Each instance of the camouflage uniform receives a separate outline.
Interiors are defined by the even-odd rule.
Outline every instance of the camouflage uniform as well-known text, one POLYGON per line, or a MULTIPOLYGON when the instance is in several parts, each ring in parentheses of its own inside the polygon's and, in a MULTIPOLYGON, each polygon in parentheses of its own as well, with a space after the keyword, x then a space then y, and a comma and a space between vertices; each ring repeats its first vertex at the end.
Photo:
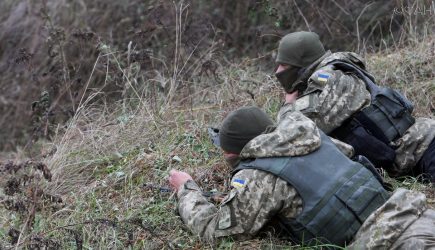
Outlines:
MULTIPOLYGON (((295 189, 285 181, 276 176, 259 170, 248 169, 239 171, 233 176, 233 180, 240 179, 245 181, 245 185, 234 185, 229 194, 218 209, 203 197, 199 188, 194 182, 189 181, 178 191, 179 205, 179 213, 183 220, 191 230, 202 238, 211 241, 216 237, 231 235, 238 238, 245 238, 254 236, 272 217, 279 213, 289 218, 295 218, 302 210, 302 201, 295 189)), ((291 107, 287 110, 281 111, 278 125, 273 132, 261 135, 250 141, 243 149, 241 153, 242 158, 280 156, 293 156, 307 154, 317 149, 321 145, 320 135, 314 123, 299 112, 291 112, 291 107)))
MULTIPOLYGON (((236 173, 232 179, 232 189, 219 208, 208 202, 206 198, 202 196, 201 190, 195 182, 191 181, 186 182, 179 190, 177 194, 179 201, 179 213, 181 217, 191 231, 205 240, 211 242, 217 237, 230 236, 239 239, 253 238, 269 222, 278 215, 291 219, 296 217, 303 209, 302 200, 295 188, 277 176, 263 171, 251 169, 244 169, 236 173), (244 180, 243 186, 236 180, 244 180)), ((425 244, 435 240, 435 233, 426 232, 428 228, 433 227, 435 219, 431 217, 433 212, 423 212, 426 210, 424 196, 403 190, 399 190, 387 203, 370 216, 358 232, 358 238, 352 246, 356 249, 395 245, 399 246, 407 240, 405 234, 416 242, 421 241, 425 244), (376 234, 370 231, 374 227, 383 234, 376 234), (429 216, 431 220, 422 218, 418 219, 421 214, 429 216), (425 235, 419 238, 414 235, 425 235)), ((293 110, 292 105, 287 105, 279 112, 279 124, 273 132, 261 135, 250 141, 243 149, 241 153, 242 158, 250 158, 280 156, 297 156, 311 153, 320 146, 320 137, 319 132, 314 123, 299 112, 293 110)), ((353 152, 348 145, 341 145, 350 156, 353 152)))
MULTIPOLYGON (((338 127, 355 113, 370 104, 370 94, 362 80, 355 76, 350 74, 346 74, 339 70, 334 70, 332 65, 326 65, 330 62, 337 59, 352 63, 360 66, 365 67, 363 60, 357 54, 350 52, 342 52, 334 53, 328 52, 310 65, 304 73, 298 80, 298 82, 307 82, 307 89, 304 91, 303 96, 296 101, 295 107, 308 117, 315 121, 318 127, 326 133, 329 133, 338 127)), ((392 143, 397 147, 396 154, 395 165, 390 173, 394 175, 401 175, 410 172, 417 163, 435 137, 435 120, 423 118, 417 118, 415 123, 407 130, 406 134, 392 143)))
POLYGON ((352 249, 435 249, 435 210, 427 209, 426 200, 424 194, 403 189, 397 189, 387 202, 368 217, 357 233, 354 242, 347 248, 352 249))

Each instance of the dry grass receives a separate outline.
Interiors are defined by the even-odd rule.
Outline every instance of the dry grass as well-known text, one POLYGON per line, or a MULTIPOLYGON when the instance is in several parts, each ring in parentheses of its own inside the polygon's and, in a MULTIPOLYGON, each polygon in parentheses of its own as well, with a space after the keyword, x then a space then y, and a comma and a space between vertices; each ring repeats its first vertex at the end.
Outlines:
MULTIPOLYGON (((230 64, 219 66, 216 73, 223 83, 196 88, 190 95, 175 96, 171 104, 167 105, 165 96, 160 96, 155 100, 159 105, 157 110, 148 98, 133 98, 115 105, 115 109, 93 104, 83 105, 65 129, 59 129, 51 143, 46 143, 41 150, 52 153, 42 160, 50 169, 52 176, 51 182, 42 178, 32 184, 38 186, 42 191, 41 197, 60 197, 62 202, 45 199, 30 200, 37 208, 33 216, 29 217, 29 211, 8 211, 0 216, 1 236, 4 247, 12 247, 13 229, 23 233, 17 240, 20 247, 40 246, 70 248, 80 247, 143 248, 149 249, 200 248, 207 247, 185 229, 175 212, 176 202, 172 194, 164 193, 148 188, 145 184, 166 185, 167 172, 172 168, 182 169, 193 174, 206 190, 216 189, 224 191, 228 178, 228 169, 222 162, 219 150, 210 143, 205 127, 218 124, 227 112, 242 105, 256 104, 274 115, 278 109, 282 97, 279 88, 269 73, 258 70, 256 62, 248 60, 239 64, 230 64), (30 219, 34 220, 32 224, 24 223, 30 219)), ((256 248, 281 249, 289 244, 273 238, 238 243, 227 239, 217 244, 222 249, 256 248)), ((391 70, 397 70, 397 60, 387 61, 401 53, 401 59, 405 60, 407 48, 388 55, 381 54, 369 56, 369 67, 381 63, 392 67, 382 67, 388 77, 398 76, 391 70)), ((400 186, 426 192, 433 203, 433 191, 410 178, 402 181, 390 180, 396 187, 400 186)), ((181 86, 204 84, 193 78, 180 81, 181 86)), ((29 195, 24 191, 13 197, 16 201, 29 201, 29 195)), ((416 105, 423 114, 427 109, 425 100, 418 99, 416 105)), ((427 79, 422 75, 415 75, 416 79, 427 79)), ((28 189, 28 184, 21 184, 22 190, 28 189)), ((179 93, 189 92, 181 87, 179 93)), ((41 174, 32 170, 29 174, 41 174)), ((5 199, 11 198, 2 193, 5 199)), ((159 81, 168 81, 162 77, 159 81)))
MULTIPOLYGON (((275 117, 282 99, 281 90, 271 74, 272 69, 264 70, 264 60, 273 60, 270 55, 253 59, 244 59, 229 62, 216 51, 216 42, 201 44, 201 50, 181 42, 185 6, 177 5, 169 18, 178 18, 174 25, 174 53, 169 56, 154 54, 147 63, 131 59, 145 51, 134 44, 119 44, 115 46, 103 40, 88 44, 94 46, 93 61, 80 66, 86 68, 79 95, 74 104, 75 114, 64 124, 53 128, 50 141, 40 141, 33 144, 32 154, 39 162, 28 163, 24 151, 6 155, 17 164, 3 162, 0 166, 0 248, 64 248, 68 249, 77 248, 190 249, 214 248, 225 249, 289 249, 289 243, 270 236, 245 242, 234 242, 230 239, 224 239, 215 246, 206 245, 188 232, 175 212, 176 206, 174 195, 150 188, 148 184, 167 186, 166 180, 169 169, 175 168, 190 172, 205 190, 217 189, 224 191, 227 185, 229 169, 223 162, 219 150, 210 143, 206 130, 207 126, 216 126, 228 112, 240 106, 256 104, 275 117), (122 97, 115 102, 109 97, 112 90, 122 97), (42 166, 48 166, 49 175, 44 170, 42 166), (154 66, 150 69, 143 68, 149 64, 154 66), (95 80, 103 85, 93 85, 95 80)), ((433 117, 435 88, 433 80, 433 50, 434 38, 426 37, 423 42, 415 41, 408 46, 398 45, 394 48, 368 55, 368 65, 380 83, 399 88, 415 102, 417 115, 433 117)), ((400 186, 426 192, 432 205, 435 195, 431 188, 410 178, 403 180, 389 180, 396 188, 400 186)), ((63 8, 61 0, 54 8, 63 8)), ((121 2, 128 9, 134 6, 121 2)), ((119 25, 113 29, 123 29, 119 25)))
MULTIPOLYGON (((210 143, 205 127, 212 125, 217 125, 226 113, 241 105, 256 104, 274 114, 278 110, 280 90, 269 74, 259 71, 254 60, 249 60, 236 65, 219 66, 215 77, 221 79, 221 84, 205 85, 200 77, 188 79, 160 78, 147 81, 179 81, 180 86, 170 102, 167 96, 155 94, 154 99, 144 97, 134 98, 134 94, 144 90, 132 89, 133 97, 110 106, 93 104, 85 100, 76 114, 63 129, 59 127, 52 142, 44 144, 40 150, 49 153, 42 161, 50 167, 52 181, 43 180, 36 182, 42 195, 49 194, 61 198, 61 202, 57 201, 55 206, 43 199, 31 200, 23 190, 29 189, 27 183, 21 182, 18 199, 41 208, 29 217, 28 208, 21 211, 10 211, 0 221, 3 230, 0 234, 7 247, 13 246, 11 242, 19 246, 46 246, 79 247, 103 246, 122 248, 130 245, 136 248, 198 248, 204 246, 194 237, 190 236, 175 213, 175 202, 173 195, 161 193, 146 188, 146 184, 165 186, 168 171, 172 168, 182 169, 192 173, 205 189, 225 189, 228 170, 221 160, 219 150, 210 143), (22 232, 19 237, 10 237, 11 232, 22 232), (21 223, 29 218, 34 222, 30 225, 21 223)), ((231 247, 234 243, 224 241, 223 245, 231 247)), ((119 72, 125 72, 126 68, 119 68, 119 72)))
POLYGON ((387 85, 399 89, 411 100, 416 104, 415 112, 416 116, 435 117, 435 103, 434 99, 435 93, 435 62, 435 42, 433 37, 428 37, 416 42, 409 46, 376 54, 371 55, 367 58, 369 69, 376 77, 377 82, 382 85, 387 85))

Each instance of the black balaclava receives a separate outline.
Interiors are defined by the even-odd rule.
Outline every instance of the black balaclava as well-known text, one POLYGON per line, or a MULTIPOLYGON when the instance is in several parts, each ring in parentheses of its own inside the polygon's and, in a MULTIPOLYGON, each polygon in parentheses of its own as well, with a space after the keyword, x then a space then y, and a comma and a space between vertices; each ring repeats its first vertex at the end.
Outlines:
POLYGON ((282 38, 279 44, 278 53, 275 63, 289 65, 291 66, 289 68, 276 74, 277 79, 288 93, 297 90, 293 84, 303 72, 303 68, 308 66, 325 54, 325 50, 317 34, 312 32, 301 31, 288 34, 282 38))

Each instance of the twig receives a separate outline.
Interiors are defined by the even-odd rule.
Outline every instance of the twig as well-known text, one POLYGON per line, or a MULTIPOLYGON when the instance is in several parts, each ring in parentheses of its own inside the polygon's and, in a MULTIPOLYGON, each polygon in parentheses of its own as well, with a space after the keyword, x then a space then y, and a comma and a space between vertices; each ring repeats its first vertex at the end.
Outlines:
POLYGON ((367 8, 373 4, 374 3, 369 3, 371 4, 366 5, 360 13, 356 20, 357 37, 358 42, 357 51, 360 51, 360 41, 359 24, 359 20, 364 13, 367 8))
MULTIPOLYGON (((323 15, 321 16, 324 16, 330 20, 332 22, 337 24, 338 25, 347 32, 348 35, 352 35, 351 31, 342 23, 336 20, 338 18, 335 18, 330 15, 325 11, 322 9, 317 8, 317 5, 308 0, 305 0, 305 2, 306 2, 312 6, 314 9, 315 7, 317 11, 322 13, 323 15)), ((329 27, 328 28, 329 30, 329 27)))
MULTIPOLYGON (((19 245, 20 245, 20 242, 23 234, 26 229, 30 219, 32 216, 32 214, 29 214, 27 217, 26 221, 23 225, 20 230, 20 232, 16 245, 15 250, 17 250, 19 245)), ((34 208, 35 204, 33 204, 33 206, 32 211, 34 208)), ((24 240, 22 241, 25 242, 24 240)), ((23 238, 25 239, 27 238, 23 238)))
POLYGON ((309 31, 311 32, 310 26, 307 20, 297 4, 295 0, 293 0, 294 4, 296 7, 299 13, 302 17, 309 31))
POLYGON ((331 0, 342 12, 349 16, 352 15, 347 11, 339 4, 334 0, 331 0))

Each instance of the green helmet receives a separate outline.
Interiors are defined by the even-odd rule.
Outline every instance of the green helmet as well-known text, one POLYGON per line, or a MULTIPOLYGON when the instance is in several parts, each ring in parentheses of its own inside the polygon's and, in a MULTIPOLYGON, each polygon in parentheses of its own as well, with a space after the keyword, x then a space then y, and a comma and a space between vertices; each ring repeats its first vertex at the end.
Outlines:
POLYGON ((312 32, 301 31, 288 34, 282 38, 279 44, 278 53, 276 60, 277 63, 282 64, 286 64, 302 68, 309 66, 312 63, 325 54, 325 50, 317 34, 312 32))
POLYGON ((266 113, 259 108, 252 106, 240 108, 230 113, 223 121, 220 129, 219 134, 220 145, 223 150, 227 152, 239 154, 242 150, 245 145, 251 140, 264 132, 268 127, 273 125, 272 121, 266 113))

